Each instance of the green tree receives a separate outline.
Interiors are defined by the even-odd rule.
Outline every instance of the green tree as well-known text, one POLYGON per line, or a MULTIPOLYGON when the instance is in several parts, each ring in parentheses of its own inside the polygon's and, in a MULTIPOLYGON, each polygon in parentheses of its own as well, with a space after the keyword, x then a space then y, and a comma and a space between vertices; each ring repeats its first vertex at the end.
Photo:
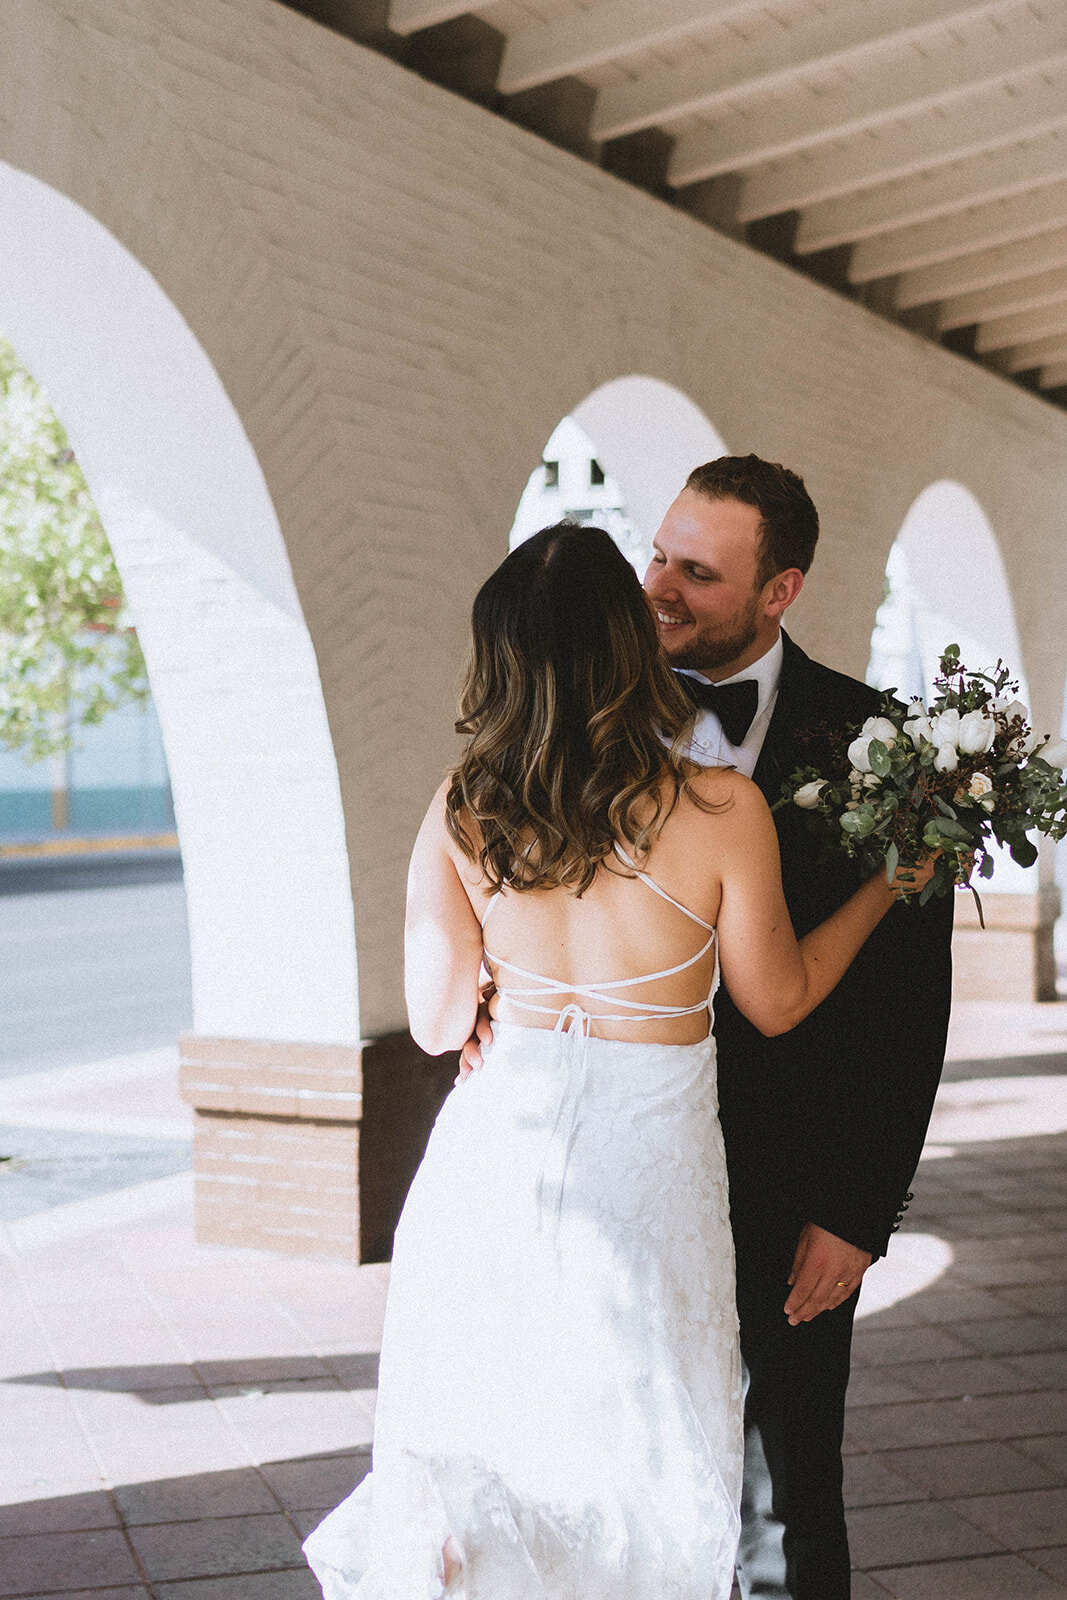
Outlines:
POLYGON ((130 701, 144 702, 150 694, 143 655, 128 616, 121 581, 104 529, 58 418, 7 340, 0 337, 0 744, 35 762, 72 748, 78 726, 99 722, 108 712, 130 701))

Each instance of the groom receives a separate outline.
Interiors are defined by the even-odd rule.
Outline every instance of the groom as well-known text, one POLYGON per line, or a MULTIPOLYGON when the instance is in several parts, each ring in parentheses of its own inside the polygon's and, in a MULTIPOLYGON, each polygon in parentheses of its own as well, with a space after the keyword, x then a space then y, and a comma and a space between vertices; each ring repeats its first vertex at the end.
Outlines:
MULTIPOLYGON (((906 1206, 943 1062, 949 1012, 952 900, 896 906, 873 934, 836 990, 794 1031, 764 1038, 721 991, 715 1005, 721 1116, 728 1160, 745 1386, 745 1468, 738 1575, 745 1600, 849 1600, 850 1566, 842 1496, 842 1433, 856 1290, 873 1257, 883 1254, 906 1206)), ((781 630, 781 617, 799 593, 816 545, 819 516, 799 476, 751 455, 720 458, 694 470, 660 527, 644 584, 656 611, 662 647, 701 709, 690 754, 702 764, 730 763, 751 776, 772 804, 793 769, 817 760, 806 733, 844 729, 878 710, 879 693, 810 659, 781 630)), ((856 887, 861 875, 841 849, 822 854, 797 807, 776 812, 786 898, 798 938, 825 919, 856 887)))

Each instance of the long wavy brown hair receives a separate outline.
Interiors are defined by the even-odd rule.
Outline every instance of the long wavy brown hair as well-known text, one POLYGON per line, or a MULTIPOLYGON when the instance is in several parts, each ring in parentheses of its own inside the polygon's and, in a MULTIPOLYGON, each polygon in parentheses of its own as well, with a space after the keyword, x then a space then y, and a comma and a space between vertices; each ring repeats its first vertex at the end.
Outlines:
POLYGON ((477 861, 492 887, 528 890, 562 886, 582 895, 618 841, 639 859, 674 808, 687 779, 682 753, 695 711, 661 654, 652 609, 630 564, 602 529, 563 523, 542 530, 515 549, 483 585, 473 602, 471 651, 456 728, 470 740, 451 778, 446 804, 447 828, 467 857, 477 861), (476 841, 465 824, 472 818, 482 836, 476 841))

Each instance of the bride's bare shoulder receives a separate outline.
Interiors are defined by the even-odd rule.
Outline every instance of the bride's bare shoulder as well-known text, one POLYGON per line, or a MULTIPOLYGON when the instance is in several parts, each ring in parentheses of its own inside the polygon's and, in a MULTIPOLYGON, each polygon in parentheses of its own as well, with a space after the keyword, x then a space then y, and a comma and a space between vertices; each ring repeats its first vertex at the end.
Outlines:
POLYGON ((754 782, 738 770, 731 767, 693 767, 687 775, 685 791, 693 804, 693 810, 702 810, 707 814, 723 814, 739 808, 744 815, 755 809, 766 808, 766 802, 754 782))

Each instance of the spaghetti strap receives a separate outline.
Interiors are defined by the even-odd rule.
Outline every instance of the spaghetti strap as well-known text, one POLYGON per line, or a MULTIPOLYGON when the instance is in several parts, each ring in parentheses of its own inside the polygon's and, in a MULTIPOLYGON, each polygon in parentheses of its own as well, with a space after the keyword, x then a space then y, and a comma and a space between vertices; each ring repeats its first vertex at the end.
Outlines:
MULTIPOLYGON (((649 889, 707 932, 708 936, 701 948, 687 959, 671 967, 622 979, 572 982, 525 968, 505 958, 494 955, 483 945, 484 959, 489 970, 507 971, 530 986, 505 986, 497 983, 497 993, 502 1000, 528 1011, 555 1017, 561 1022, 573 1013, 578 1013, 589 1022, 596 1020, 642 1023, 684 1017, 707 1009, 718 980, 718 963, 716 959, 709 997, 692 1005, 666 1005, 633 1000, 612 992, 650 983, 676 976, 699 963, 715 944, 715 927, 672 896, 650 877, 639 870, 626 854, 616 845, 616 854, 649 889), (589 1013, 572 1002, 565 1006, 540 1003, 556 996, 577 996, 583 1001, 602 1002, 618 1009, 605 1013, 589 1013)), ((497 890, 490 898, 481 919, 482 930, 502 892, 497 890)))
POLYGON ((696 923, 709 931, 713 931, 714 925, 706 921, 684 904, 673 897, 652 878, 640 870, 632 860, 617 844, 614 850, 619 859, 632 870, 635 876, 651 890, 696 923))

